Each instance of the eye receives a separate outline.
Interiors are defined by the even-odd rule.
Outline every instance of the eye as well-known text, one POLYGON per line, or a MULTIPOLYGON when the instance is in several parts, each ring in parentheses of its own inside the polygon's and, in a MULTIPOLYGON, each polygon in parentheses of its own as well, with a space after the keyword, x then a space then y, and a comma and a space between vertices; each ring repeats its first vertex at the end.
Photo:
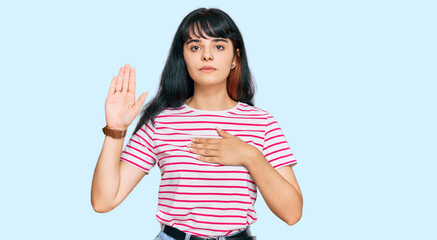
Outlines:
POLYGON ((216 46, 219 50, 223 50, 224 48, 224 46, 222 45, 218 45, 216 46))
POLYGON ((199 49, 199 46, 194 46, 190 47, 191 50, 195 51, 199 49))

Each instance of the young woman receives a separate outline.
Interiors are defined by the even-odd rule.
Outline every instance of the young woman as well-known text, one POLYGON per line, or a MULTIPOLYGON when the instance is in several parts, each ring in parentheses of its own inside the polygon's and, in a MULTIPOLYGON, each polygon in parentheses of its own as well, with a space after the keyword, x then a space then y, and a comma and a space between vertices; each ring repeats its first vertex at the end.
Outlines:
POLYGON ((301 218, 303 201, 302 194, 292 169, 296 161, 278 123, 270 113, 254 106, 253 101, 254 90, 242 37, 234 21, 222 10, 201 8, 193 11, 184 18, 177 30, 161 78, 158 94, 144 108, 137 126, 123 151, 124 136, 128 127, 139 113, 148 93, 142 94, 135 103, 135 69, 126 64, 112 80, 105 105, 107 125, 103 130, 106 135, 101 153, 94 173, 91 196, 93 208, 98 212, 107 212, 119 205, 153 166, 158 165, 161 171, 158 206, 156 217, 162 227, 156 239, 184 240, 193 239, 255 239, 248 227, 257 220, 254 204, 259 190, 272 212, 289 225, 293 225, 301 218))

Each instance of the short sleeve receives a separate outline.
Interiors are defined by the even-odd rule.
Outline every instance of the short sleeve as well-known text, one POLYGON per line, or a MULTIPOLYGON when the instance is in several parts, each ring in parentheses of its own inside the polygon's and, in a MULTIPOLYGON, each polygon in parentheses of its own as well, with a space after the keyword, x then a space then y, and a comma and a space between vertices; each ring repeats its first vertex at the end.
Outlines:
POLYGON ((271 114, 268 114, 265 131, 264 139, 263 152, 264 156, 270 163, 275 169, 288 165, 294 166, 297 162, 281 129, 278 122, 276 120, 271 114))
POLYGON ((157 159, 154 149, 155 148, 153 140, 154 132, 155 131, 150 121, 143 125, 130 139, 127 143, 121 155, 121 160, 131 164, 146 172, 147 175, 154 166, 155 166, 157 159))

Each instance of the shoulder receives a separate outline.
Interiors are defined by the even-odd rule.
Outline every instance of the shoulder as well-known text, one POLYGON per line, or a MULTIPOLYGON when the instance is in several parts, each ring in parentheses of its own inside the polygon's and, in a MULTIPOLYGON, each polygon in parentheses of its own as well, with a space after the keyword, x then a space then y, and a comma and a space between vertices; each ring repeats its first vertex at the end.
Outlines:
POLYGON ((254 106, 252 106, 246 103, 242 102, 241 101, 239 105, 236 109, 236 113, 245 114, 251 114, 259 116, 262 116, 266 118, 272 115, 267 111, 261 108, 254 106))
POLYGON ((259 107, 251 106, 250 105, 246 103, 241 103, 239 109, 238 109, 242 115, 244 114, 247 116, 251 116, 258 119, 263 119, 264 124, 267 128, 271 127, 276 126, 279 124, 274 116, 268 111, 259 107))

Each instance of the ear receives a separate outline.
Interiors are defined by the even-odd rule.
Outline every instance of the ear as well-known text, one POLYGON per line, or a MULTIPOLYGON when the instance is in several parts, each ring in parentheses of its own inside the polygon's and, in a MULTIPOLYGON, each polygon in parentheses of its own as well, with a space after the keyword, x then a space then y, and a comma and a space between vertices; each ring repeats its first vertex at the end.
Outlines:
POLYGON ((237 61, 237 57, 240 57, 240 51, 237 47, 236 52, 235 56, 234 54, 233 62, 236 62, 237 61))

